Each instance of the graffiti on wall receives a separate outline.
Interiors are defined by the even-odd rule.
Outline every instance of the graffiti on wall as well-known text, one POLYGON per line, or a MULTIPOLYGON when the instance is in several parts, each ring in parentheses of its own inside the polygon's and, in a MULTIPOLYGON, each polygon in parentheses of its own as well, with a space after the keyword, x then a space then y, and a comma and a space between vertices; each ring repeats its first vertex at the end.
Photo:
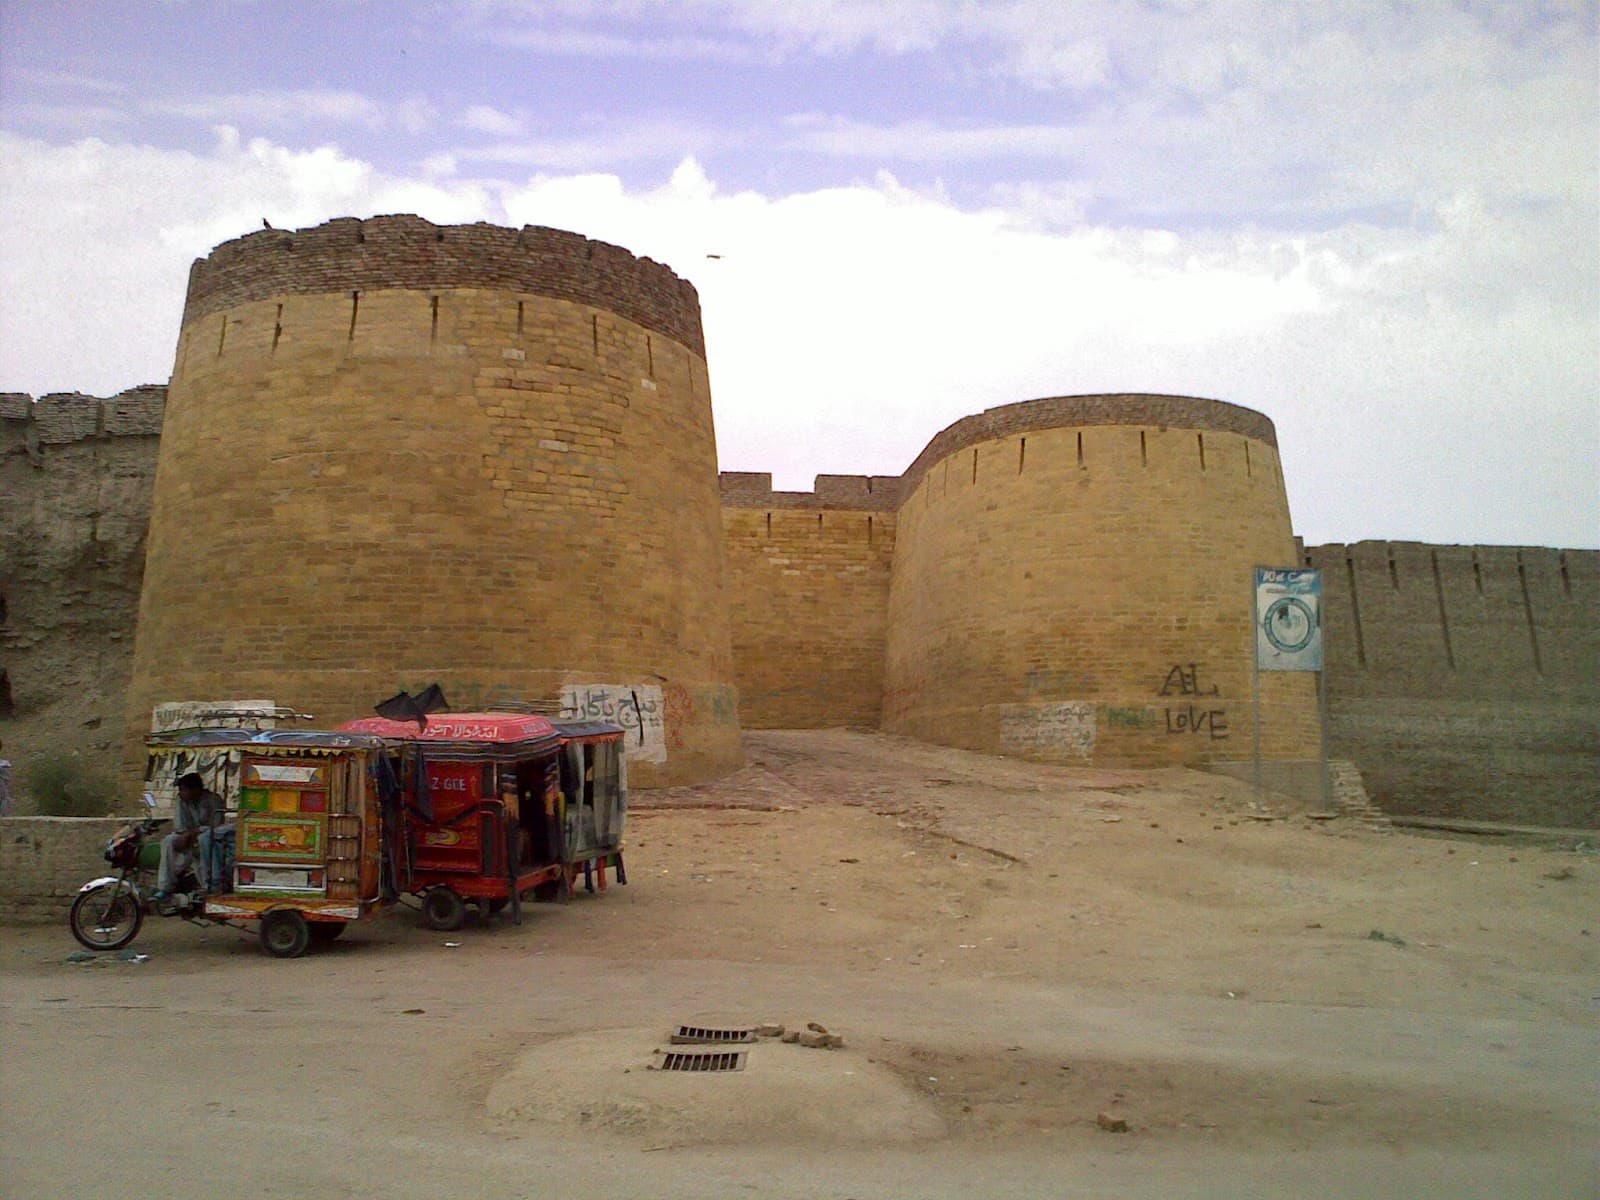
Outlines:
POLYGON ((1036 705, 1004 705, 1000 719, 1000 739, 1003 752, 1038 756, 1092 758, 1096 743, 1096 709, 1092 702, 1067 701, 1036 705))
POLYGON ((627 756, 635 760, 653 763, 666 763, 668 755, 667 721, 668 703, 659 684, 626 684, 585 683, 564 685, 561 692, 561 719, 603 721, 620 726, 628 733, 625 742, 627 756))
POLYGON ((663 689, 664 712, 667 742, 669 750, 682 749, 684 742, 684 727, 693 721, 695 712, 694 701, 686 688, 676 682, 663 689))
MULTIPOLYGON (((193 771, 205 779, 207 788, 222 798, 229 809, 237 808, 241 757, 238 751, 211 749, 185 749, 161 758, 144 788, 155 798, 158 811, 175 812, 177 803, 176 779, 193 771)), ((277 710, 271 700, 253 699, 222 701, 185 701, 157 704, 152 711, 151 732, 157 733, 196 728, 231 728, 270 729, 276 727, 272 715, 277 710)))
POLYGON ((1146 729, 1154 726, 1155 720, 1152 712, 1145 708, 1107 706, 1100 710, 1105 723, 1111 728, 1134 729, 1146 729))
MULTIPOLYGON (((1165 709, 1164 718, 1165 732, 1170 735, 1188 735, 1208 737, 1212 740, 1225 740, 1229 737, 1228 712, 1222 707, 1191 701, 1185 704, 1169 704, 1165 709)), ((1206 686, 1197 663, 1179 663, 1171 665, 1157 694, 1163 697, 1185 697, 1208 698, 1220 696, 1220 686, 1214 683, 1206 686)))
POLYGON ((1220 694, 1219 686, 1213 682, 1208 689, 1203 685, 1198 663, 1172 664, 1158 693, 1162 696, 1178 695, 1189 696, 1215 696, 1220 694))

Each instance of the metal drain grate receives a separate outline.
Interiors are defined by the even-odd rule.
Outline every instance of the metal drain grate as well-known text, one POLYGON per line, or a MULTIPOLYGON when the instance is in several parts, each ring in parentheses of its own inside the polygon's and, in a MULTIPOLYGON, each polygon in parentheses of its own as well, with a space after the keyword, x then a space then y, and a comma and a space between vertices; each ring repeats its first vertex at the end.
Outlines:
POLYGON ((669 1036, 672 1044, 712 1044, 751 1043, 756 1041, 755 1029, 715 1029, 681 1025, 669 1036))
POLYGON ((747 1051, 657 1051, 655 1069, 666 1071, 689 1072, 726 1072, 744 1070, 747 1051))

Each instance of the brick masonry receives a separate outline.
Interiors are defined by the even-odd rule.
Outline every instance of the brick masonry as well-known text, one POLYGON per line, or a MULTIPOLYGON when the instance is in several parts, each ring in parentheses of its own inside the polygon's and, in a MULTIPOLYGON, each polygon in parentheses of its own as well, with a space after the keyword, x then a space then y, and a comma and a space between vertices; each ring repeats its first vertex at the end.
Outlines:
POLYGON ((1477 547, 1370 541, 1307 548, 1304 562, 1322 568, 1327 606, 1330 740, 1337 754, 1359 762, 1369 791, 1380 805, 1397 812, 1592 828, 1600 823, 1600 552, 1522 547, 1477 547))
POLYGON ((64 918, 80 884, 112 872, 102 856, 105 845, 127 818, 81 818, 13 817, 0 819, 0 912, 12 916, 52 920, 64 918))
POLYGON ((402 290, 425 293, 466 288, 539 296, 611 313, 684 346, 703 358, 705 352, 697 292, 668 268, 618 247, 563 230, 532 226, 512 230, 483 223, 442 227, 414 215, 390 215, 367 219, 343 218, 304 230, 261 230, 222 244, 192 266, 183 321, 184 328, 250 302, 293 296, 402 290))
MULTIPOLYGON (((1001 410, 955 425, 933 440, 944 456, 921 455, 899 509, 885 672, 885 728, 930 740, 1054 761, 1147 766, 1237 758, 1251 746, 1251 571, 1254 564, 1293 564, 1295 548, 1275 443, 1265 417, 1194 397, 1055 398, 1001 410), (1159 413, 1167 425, 1142 424, 1159 413), (1124 404, 1126 424, 1112 423, 1124 404)), ((1262 679, 1263 754, 1271 759, 1302 759, 1316 754, 1317 712, 1313 677, 1283 674, 1262 679)))
MULTIPOLYGON (((1253 561, 1293 561, 1274 430, 1264 415, 1202 398, 1137 394, 1052 398, 989 409, 941 431, 901 477, 819 476, 814 492, 779 492, 758 472, 714 472, 709 395, 694 289, 660 265, 562 231, 451 227, 398 216, 255 234, 223 245, 195 266, 163 450, 164 559, 152 575, 149 654, 165 676, 121 714, 165 389, 143 387, 113 398, 0 395, 0 672, 0 734, 12 759, 25 758, 42 728, 87 754, 139 726, 153 696, 267 694, 333 719, 359 711, 381 692, 442 677, 458 705, 600 681, 662 687, 663 723, 685 777, 720 771, 736 758, 739 717, 756 726, 882 725, 941 740, 1069 761, 1217 761, 1248 753, 1248 635, 1228 597, 1253 561), (420 637, 395 637, 396 617, 443 587, 451 598, 422 615, 420 637), (230 629, 246 630, 264 654, 253 666, 225 648, 230 629), (207 533, 195 516, 215 509, 227 518, 207 533), (577 673, 549 645, 584 653, 577 673)), ((1600 762, 1600 552, 1366 542, 1303 551, 1326 575, 1331 749, 1357 762, 1375 796, 1391 810, 1594 826, 1600 762)), ((1269 676, 1269 754, 1302 755, 1308 739, 1306 681, 1269 676)), ((640 784, 667 776, 641 763, 640 784)))
MULTIPOLYGON (((292 252, 259 234, 221 248, 197 271, 169 394, 154 493, 129 705, 128 768, 140 760, 139 732, 155 702, 234 695, 267 696, 332 724, 361 715, 394 690, 439 681, 457 708, 513 699, 554 700, 570 685, 604 684, 644 693, 663 710, 665 762, 636 762, 633 779, 641 785, 694 783, 740 763, 709 382, 697 337, 670 338, 655 328, 688 318, 653 293, 635 298, 631 316, 568 298, 588 276, 591 300, 624 283, 616 255, 574 236, 531 238, 510 267, 499 260, 520 235, 474 227, 442 229, 442 239, 416 238, 431 225, 367 221, 364 243, 344 224, 294 234, 292 285, 271 265, 292 252), (380 278, 372 256, 391 243, 442 248, 418 265, 398 250, 380 278), (492 286, 460 286, 474 265, 492 286)), ((634 276, 651 281, 665 268, 634 261, 634 276)))
POLYGON ((880 724, 890 573, 894 552, 898 478, 819 476, 813 493, 774 492, 767 474, 723 473, 722 483, 732 631, 743 724, 753 728, 798 728, 840 725, 876 728, 880 724))

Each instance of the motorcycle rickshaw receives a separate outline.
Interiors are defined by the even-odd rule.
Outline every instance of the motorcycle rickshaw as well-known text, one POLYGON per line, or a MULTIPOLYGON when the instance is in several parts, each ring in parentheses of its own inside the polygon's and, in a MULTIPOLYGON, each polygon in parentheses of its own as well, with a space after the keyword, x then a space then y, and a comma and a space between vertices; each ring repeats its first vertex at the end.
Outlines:
POLYGON ((121 830, 107 847, 106 857, 121 872, 83 884, 69 914, 74 937, 91 950, 115 950, 133 941, 147 912, 207 923, 244 925, 257 921, 262 949, 276 957, 298 957, 313 943, 330 943, 353 921, 364 919, 397 897, 385 869, 384 808, 398 815, 398 787, 390 772, 383 739, 359 733, 224 728, 154 734, 148 743, 147 783, 162 791, 178 776, 196 770, 222 798, 230 818, 208 838, 209 856, 180 878, 178 892, 157 909, 143 889, 159 861, 161 819, 150 817, 121 830))
POLYGON ((580 872, 592 891, 597 878, 602 889, 608 865, 624 883, 620 833, 625 805, 620 727, 606 725, 562 726, 532 713, 435 713, 418 722, 372 717, 347 723, 342 730, 380 736, 398 753, 404 797, 404 844, 400 890, 421 895, 423 921, 429 928, 445 931, 461 928, 469 901, 487 915, 508 907, 519 924, 523 896, 566 897, 580 872))

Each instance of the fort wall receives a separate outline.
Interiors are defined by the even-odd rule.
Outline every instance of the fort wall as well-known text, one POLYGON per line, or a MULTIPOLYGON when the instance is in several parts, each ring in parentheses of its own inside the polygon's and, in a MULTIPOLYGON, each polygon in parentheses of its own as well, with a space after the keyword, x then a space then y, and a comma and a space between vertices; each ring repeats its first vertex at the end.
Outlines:
MULTIPOLYGON (((738 763, 738 727, 870 726, 966 747, 1054 761, 1138 765, 1248 759, 1251 751, 1250 567, 1299 561, 1323 569, 1331 754, 1357 761, 1375 798, 1392 811, 1594 827, 1600 816, 1600 551, 1375 542, 1295 548, 1272 422, 1260 413, 1202 398, 1137 394, 1056 397, 989 409, 940 431, 901 477, 818 476, 813 492, 774 491, 766 473, 717 472, 708 380, 695 289, 663 266, 562 230, 436 225, 404 215, 248 235, 195 263, 171 388, 140 387, 115 397, 0 395, 0 737, 13 761, 52 751, 132 763, 155 701, 261 695, 337 722, 398 689, 440 681, 458 708, 542 698, 629 724, 634 781, 646 785, 709 778, 738 763)), ((1314 678, 1270 673, 1261 678, 1265 756, 1289 762, 1316 754, 1314 678)))
POLYGON ((724 472, 721 479, 734 657, 743 725, 753 728, 876 727, 880 724, 890 571, 894 550, 899 477, 818 476, 814 493, 773 492, 770 474, 724 472))
POLYGON ((1334 754, 1357 761, 1373 798, 1394 811, 1577 827, 1600 825, 1600 600, 1600 552, 1596 551, 1372 541, 1309 547, 1304 561, 1323 570, 1326 613, 1330 743, 1334 754))
MULTIPOLYGON (((1253 565, 1296 561, 1288 508, 1270 422, 1258 414, 1203 399, 1143 395, 1057 398, 992 411, 947 428, 908 470, 897 526, 886 659, 884 728, 935 742, 1050 761, 1146 766, 1249 757, 1251 742, 1252 635, 1250 582, 1253 565)), ((1306 675, 1272 674, 1262 679, 1263 754, 1277 760, 1315 757, 1318 722, 1314 680, 1306 675)))
POLYGON ((86 761, 91 774, 111 776, 117 760, 165 388, 149 385, 103 399, 72 393, 33 397, 16 393, 0 395, 0 738, 19 772, 34 755, 73 755, 86 761))
POLYGON ((325 725, 363 715, 394 690, 438 681, 458 708, 514 699, 556 700, 631 727, 632 778, 645 786, 710 779, 740 762, 709 385, 691 287, 656 265, 572 234, 435 226, 415 218, 385 218, 239 238, 196 265, 171 383, 156 479, 129 705, 129 761, 137 759, 140 727, 156 702, 234 695, 263 696, 314 714, 325 725), (624 313, 594 303, 638 285, 624 313))

